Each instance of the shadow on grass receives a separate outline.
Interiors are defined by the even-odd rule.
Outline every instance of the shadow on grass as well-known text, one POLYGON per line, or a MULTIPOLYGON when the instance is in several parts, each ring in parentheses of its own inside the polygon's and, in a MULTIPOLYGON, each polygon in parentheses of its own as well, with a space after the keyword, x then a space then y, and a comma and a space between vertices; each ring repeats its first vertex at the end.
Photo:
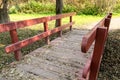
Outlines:
MULTIPOLYGON (((0 70, 1 72, 2 68, 6 67, 7 65, 14 61, 15 61, 14 54, 13 53, 7 54, 6 53, 4 49, 7 45, 11 44, 11 39, 9 33, 10 32, 5 32, 7 33, 1 33, 0 36, 0 70)), ((25 29, 21 29, 17 30, 18 34, 19 40, 23 40, 24 39, 29 38, 36 35, 37 34, 39 34, 43 32, 43 30, 34 30, 27 28, 23 28, 25 29)), ((44 39, 43 39, 41 40, 40 40, 32 44, 28 45, 28 46, 21 49, 22 54, 23 56, 40 47, 46 44, 44 39)), ((58 34, 56 34, 58 33, 54 34, 50 36, 50 40, 52 40, 56 38, 57 36, 58 38, 58 34)), ((62 32, 64 32, 64 33, 68 31, 66 30, 62 32)))
POLYGON ((99 76, 100 80, 119 80, 120 78, 120 29, 118 30, 114 30, 109 32, 108 38, 106 44, 103 57, 101 65, 100 70, 99 76))

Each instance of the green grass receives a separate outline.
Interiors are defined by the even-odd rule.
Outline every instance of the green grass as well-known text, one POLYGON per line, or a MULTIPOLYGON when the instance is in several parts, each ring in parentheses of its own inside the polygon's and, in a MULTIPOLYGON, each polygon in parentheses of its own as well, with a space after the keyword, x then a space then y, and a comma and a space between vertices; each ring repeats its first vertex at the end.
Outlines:
MULTIPOLYGON (((104 17, 105 16, 99 16, 85 15, 77 15, 73 17, 73 21, 75 21, 75 23, 74 27, 76 28, 81 28, 81 26, 87 24, 98 21, 104 17), (77 26, 78 27, 76 27, 76 26, 77 26)), ((10 17, 12 21, 17 21, 22 20, 35 18, 47 16, 53 15, 55 14, 11 14, 10 17)), ((66 19, 62 19, 62 22, 63 24, 69 22, 69 18, 64 18, 66 19)), ((54 21, 49 23, 51 24, 50 27, 54 27, 55 22, 54 21)))
MULTIPOLYGON (((13 56, 13 54, 6 54, 4 50, 5 46, 9 45, 11 43, 11 39, 9 33, 7 32, 5 33, 1 33, 0 36, 0 69, 7 65, 8 64, 15 60, 13 56)), ((19 40, 27 39, 25 38, 31 37, 39 33, 43 32, 43 24, 38 24, 40 25, 35 25, 31 27, 27 27, 22 29, 17 30, 18 32, 18 34, 19 40)), ((102 16, 98 16, 82 15, 77 15, 73 17, 73 21, 75 21, 75 23, 74 27, 76 28, 80 28, 83 26, 81 25, 87 24, 98 21, 104 17, 102 16)), ((46 16, 53 15, 55 14, 10 14, 10 17, 11 21, 16 21, 29 19, 41 17, 46 16)), ((22 51, 23 55, 24 55, 44 45, 45 45, 45 43, 44 39, 39 41, 38 41, 33 44, 26 47, 22 49, 22 51)), ((49 29, 50 29, 54 28, 55 22, 56 21, 50 21, 49 24, 49 29)), ((62 19, 62 24, 64 24, 68 22, 69 22, 69 18, 64 18, 66 19, 62 19)), ((50 38, 53 39, 57 36, 55 35, 54 35, 50 38)))

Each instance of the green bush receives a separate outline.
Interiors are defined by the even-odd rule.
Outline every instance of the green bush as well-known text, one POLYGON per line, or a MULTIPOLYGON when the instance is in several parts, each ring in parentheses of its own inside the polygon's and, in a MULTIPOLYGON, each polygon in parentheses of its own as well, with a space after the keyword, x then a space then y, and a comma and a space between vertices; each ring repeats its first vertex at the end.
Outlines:
POLYGON ((89 7, 82 10, 83 15, 84 14, 89 15, 95 15, 99 14, 99 12, 98 8, 94 7, 89 7))
POLYGON ((120 13, 120 4, 118 4, 114 7, 113 11, 117 13, 120 13))
POLYGON ((27 3, 21 4, 19 5, 19 9, 15 6, 14 5, 11 9, 10 7, 9 13, 54 13, 55 11, 55 5, 51 3, 44 4, 44 3, 37 2, 33 0, 31 1, 30 1, 27 3))
POLYGON ((75 6, 71 5, 64 5, 63 10, 64 13, 69 12, 76 12, 77 10, 77 8, 75 6))
MULTIPOLYGON (((19 4, 14 6, 9 9, 9 13, 29 13, 27 14, 34 13, 38 14, 41 13, 46 13, 44 14, 49 13, 47 14, 51 13, 55 13, 55 5, 57 4, 48 2, 44 3, 45 2, 41 3, 34 0, 31 0, 25 3, 19 4)), ((78 4, 66 4, 68 3, 64 4, 63 11, 63 13, 72 12, 76 12, 78 14, 93 15, 101 14, 102 13, 106 13, 104 11, 100 11, 99 7, 97 7, 93 4, 88 1, 89 2, 85 2, 82 4, 76 3, 78 4)), ((115 9, 116 11, 120 12, 120 5, 117 5, 115 9)))
POLYGON ((87 15, 95 15, 99 14, 99 9, 95 6, 88 3, 87 2, 83 9, 80 10, 80 13, 87 15))
POLYGON ((9 13, 12 14, 20 13, 19 12, 20 9, 18 5, 14 5, 16 6, 12 6, 9 10, 9 13))

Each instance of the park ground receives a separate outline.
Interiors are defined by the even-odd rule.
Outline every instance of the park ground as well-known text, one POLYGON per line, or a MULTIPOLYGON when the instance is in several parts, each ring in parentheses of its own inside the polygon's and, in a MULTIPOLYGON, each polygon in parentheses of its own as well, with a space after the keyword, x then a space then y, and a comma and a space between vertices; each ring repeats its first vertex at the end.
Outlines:
MULTIPOLYGON (((105 50, 101 66, 100 71, 99 78, 101 78, 105 80, 106 80, 109 79, 107 80, 113 79, 111 80, 116 80, 120 79, 120 66, 119 68, 120 64, 119 65, 120 61, 120 52, 119 54, 120 50, 119 48, 120 44, 120 25, 119 23, 120 19, 118 14, 117 16, 113 16, 113 18, 111 24, 108 38, 106 43, 105 50)), ((14 59, 12 54, 8 55, 6 55, 3 49, 4 47, 10 43, 10 38, 8 34, 9 33, 3 33, 1 34, 0 35, 0 50, 1 48, 0 53, 0 69, 1 71, 3 67, 7 67, 7 65, 8 65, 15 60, 16 59, 14 59)), ((74 17, 74 21, 77 23, 73 26, 76 28, 83 29, 89 29, 95 25, 96 23, 97 22, 105 16, 94 16, 78 15, 74 17)), ((18 31, 19 34, 18 35, 20 36, 20 40, 21 40, 28 37, 32 36, 43 31, 43 29, 42 25, 38 25, 35 27, 27 28, 19 30, 18 31)), ((48 16, 48 13, 47 15, 31 14, 12 14, 10 15, 11 21, 16 21, 25 19, 38 18, 36 17, 48 16)), ((22 53, 26 54, 38 48, 39 47, 44 45, 45 43, 42 41, 40 41, 36 43, 31 46, 28 47, 23 49, 22 52, 22 53)), ((54 22, 50 22, 52 23, 49 23, 50 29, 54 28, 54 22)), ((68 17, 61 22, 66 23, 68 21, 68 17)), ((56 38, 56 35, 54 35, 50 38, 52 39, 56 38)), ((54 14, 49 14, 52 15, 54 14)))

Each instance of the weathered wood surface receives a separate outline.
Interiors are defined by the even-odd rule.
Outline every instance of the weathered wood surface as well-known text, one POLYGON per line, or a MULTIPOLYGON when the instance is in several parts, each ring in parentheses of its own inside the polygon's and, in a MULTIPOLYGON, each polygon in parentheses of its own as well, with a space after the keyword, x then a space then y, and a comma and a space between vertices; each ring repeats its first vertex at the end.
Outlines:
POLYGON ((80 30, 74 29, 70 32, 69 32, 61 37, 58 38, 54 40, 48 45, 42 47, 36 50, 25 56, 22 60, 18 62, 14 62, 14 64, 10 64, 12 65, 7 69, 3 69, 1 75, 0 74, 0 79, 7 80, 42 80, 78 80, 78 76, 80 78, 82 75, 83 70, 84 66, 88 60, 88 56, 92 55, 90 54, 93 48, 90 48, 89 52, 88 50, 88 54, 85 54, 81 52, 81 42, 83 35, 87 33, 89 31, 84 30, 80 30))

